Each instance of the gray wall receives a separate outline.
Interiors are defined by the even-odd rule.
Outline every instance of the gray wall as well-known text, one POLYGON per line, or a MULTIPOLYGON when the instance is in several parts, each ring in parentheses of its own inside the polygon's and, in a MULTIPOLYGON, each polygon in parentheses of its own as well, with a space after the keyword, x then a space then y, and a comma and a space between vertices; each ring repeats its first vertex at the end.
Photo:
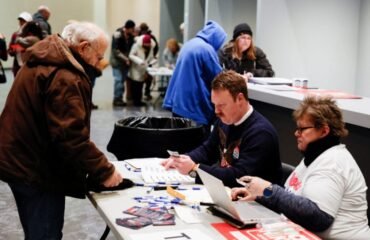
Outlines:
POLYGON ((370 97, 370 79, 369 81, 370 75, 370 1, 366 0, 362 0, 360 3, 360 12, 359 31, 358 29, 359 34, 358 49, 357 70, 357 74, 355 78, 356 87, 354 91, 358 94, 370 97))
POLYGON ((236 25, 244 22, 249 24, 255 36, 256 34, 256 22, 257 4, 257 0, 231 0, 227 1, 221 0, 207 0, 206 17, 207 20, 213 20, 219 23, 223 27, 227 34, 227 41, 232 38, 233 30, 236 25))
POLYGON ((263 48, 266 52, 268 57, 271 61, 277 76, 290 78, 297 77, 307 77, 309 80, 309 85, 329 89, 337 89, 353 93, 355 92, 358 53, 360 9, 361 1, 331 0, 322 1, 318 0, 305 1, 299 0, 277 0, 273 1, 263 0, 259 0, 259 4, 257 10, 257 44, 263 48))
MULTIPOLYGON (((183 36, 180 31, 179 25, 184 21, 184 0, 175 0, 177 1, 169 0, 161 0, 160 3, 160 47, 159 55, 161 59, 163 51, 165 48, 166 41, 170 38, 176 38, 179 42, 183 42, 183 36)), ((162 58, 159 63, 162 64, 162 58)))
POLYGON ((184 19, 185 21, 184 42, 194 37, 199 30, 203 28, 205 21, 205 0, 196 0, 198 1, 190 0, 185 0, 185 4, 184 19))

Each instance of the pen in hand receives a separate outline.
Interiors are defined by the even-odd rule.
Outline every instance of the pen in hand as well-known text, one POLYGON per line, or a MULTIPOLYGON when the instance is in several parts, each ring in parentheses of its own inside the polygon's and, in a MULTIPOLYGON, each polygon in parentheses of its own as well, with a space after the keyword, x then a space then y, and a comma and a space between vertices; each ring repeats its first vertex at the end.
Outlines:
POLYGON ((236 182, 241 185, 247 188, 248 188, 251 181, 251 179, 250 178, 244 181, 240 180, 241 179, 236 178, 236 182))

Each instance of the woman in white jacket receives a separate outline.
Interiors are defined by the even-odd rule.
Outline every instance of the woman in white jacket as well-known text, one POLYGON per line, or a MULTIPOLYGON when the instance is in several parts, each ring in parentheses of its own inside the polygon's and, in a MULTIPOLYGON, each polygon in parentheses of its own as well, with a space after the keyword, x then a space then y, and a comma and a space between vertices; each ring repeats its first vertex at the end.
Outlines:
POLYGON ((155 44, 150 35, 145 34, 141 36, 137 37, 136 42, 131 49, 129 56, 129 58, 132 62, 130 67, 128 76, 131 83, 131 92, 134 106, 146 106, 146 104, 142 101, 142 97, 143 85, 146 78, 148 74, 147 69, 155 60, 154 56, 153 51, 155 44))
POLYGON ((240 179, 247 183, 245 188, 232 188, 232 198, 236 200, 240 197, 244 200, 256 200, 274 211, 282 213, 292 221, 313 232, 324 239, 346 240, 350 239, 359 240, 370 240, 370 229, 368 225, 367 212, 368 205, 366 197, 367 188, 365 180, 361 170, 345 145, 340 140, 348 134, 341 111, 333 99, 326 97, 307 96, 301 103, 299 108, 293 112, 293 116, 296 121, 297 127, 294 133, 297 140, 297 147, 304 157, 285 182, 285 189, 275 184, 257 177, 245 176, 240 179))

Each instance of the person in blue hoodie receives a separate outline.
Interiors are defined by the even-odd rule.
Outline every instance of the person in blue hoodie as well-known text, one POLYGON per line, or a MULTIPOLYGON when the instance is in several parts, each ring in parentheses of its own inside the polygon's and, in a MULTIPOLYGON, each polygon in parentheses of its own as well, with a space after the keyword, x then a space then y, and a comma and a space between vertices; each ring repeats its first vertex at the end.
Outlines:
POLYGON ((202 30, 199 31, 195 37, 185 43, 182 47, 171 79, 164 99, 163 108, 171 111, 174 116, 178 116, 188 118, 194 121, 199 125, 204 125, 209 126, 215 118, 214 111, 210 95, 211 83, 215 76, 219 74, 222 70, 218 57, 217 51, 221 48, 227 36, 223 28, 217 23, 213 21, 208 21, 202 30))

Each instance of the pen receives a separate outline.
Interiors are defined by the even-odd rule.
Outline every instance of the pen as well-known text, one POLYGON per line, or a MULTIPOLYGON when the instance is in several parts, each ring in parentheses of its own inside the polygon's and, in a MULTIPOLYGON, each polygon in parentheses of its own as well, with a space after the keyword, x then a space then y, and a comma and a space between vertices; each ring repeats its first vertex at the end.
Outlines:
POLYGON ((154 188, 155 187, 152 187, 145 192, 148 194, 152 193, 151 192, 154 188))
MULTIPOLYGON (((165 190, 167 189, 167 186, 154 186, 153 189, 154 191, 165 190)), ((177 189, 179 187, 177 186, 170 186, 174 189, 177 189)))
POLYGON ((129 171, 137 172, 141 172, 141 169, 140 168, 130 167, 130 165, 128 164, 124 164, 125 168, 129 171))
POLYGON ((151 184, 139 183, 135 183, 135 186, 150 187, 154 187, 158 185, 155 184, 151 184))
POLYGON ((208 202, 200 202, 199 204, 202 206, 215 206, 216 204, 208 202))
POLYGON ((157 182, 157 184, 168 185, 172 185, 170 186, 174 185, 178 185, 177 186, 181 184, 177 182, 170 182, 168 183, 160 181, 161 182, 157 182))
POLYGON ((249 185, 251 181, 251 179, 245 180, 243 181, 237 178, 236 177, 236 182, 243 186, 248 188, 249 185))
POLYGON ((124 164, 125 168, 129 171, 131 171, 131 168, 126 164, 124 164))
MULTIPOLYGON (((185 200, 178 199, 178 203, 175 204, 177 204, 184 205, 196 210, 201 211, 200 206, 200 204, 188 202, 184 201, 185 200)), ((172 204, 172 201, 171 202, 172 204)))
POLYGON ((171 186, 173 189, 177 189, 178 187, 178 185, 170 185, 172 184, 167 185, 163 185, 151 184, 139 183, 135 183, 135 186, 147 187, 154 188, 151 190, 156 190, 154 191, 161 190, 166 190, 167 188, 167 186, 171 186))

